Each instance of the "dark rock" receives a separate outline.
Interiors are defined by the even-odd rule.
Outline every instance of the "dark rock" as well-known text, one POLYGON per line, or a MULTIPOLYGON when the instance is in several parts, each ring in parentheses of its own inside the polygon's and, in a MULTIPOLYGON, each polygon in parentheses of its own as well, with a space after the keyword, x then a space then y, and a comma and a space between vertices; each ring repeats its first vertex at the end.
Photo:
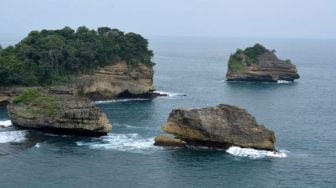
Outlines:
POLYGON ((155 141, 154 145, 157 146, 163 146, 180 147, 184 147, 186 146, 186 142, 182 140, 176 138, 172 138, 166 135, 160 135, 156 137, 155 136, 155 141))

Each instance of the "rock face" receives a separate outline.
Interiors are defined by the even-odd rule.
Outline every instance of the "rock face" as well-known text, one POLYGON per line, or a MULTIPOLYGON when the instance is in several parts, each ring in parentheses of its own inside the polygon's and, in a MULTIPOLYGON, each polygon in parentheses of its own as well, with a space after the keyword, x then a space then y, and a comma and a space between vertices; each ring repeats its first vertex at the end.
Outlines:
POLYGON ((243 51, 244 50, 238 50, 235 54, 231 55, 228 64, 228 70, 226 75, 227 81, 245 81, 268 82, 276 82, 279 80, 294 81, 295 79, 299 79, 299 74, 298 74, 296 66, 289 61, 291 60, 282 60, 278 59, 274 52, 269 50, 262 46, 257 44, 253 47, 247 48, 243 51))
POLYGON ((7 105, 12 97, 18 94, 22 91, 23 88, 17 87, 3 87, 5 88, 0 88, 0 106, 5 105, 7 105))
POLYGON ((186 142, 182 140, 176 138, 172 138, 168 136, 164 135, 160 135, 160 136, 155 137, 155 141, 154 145, 157 146, 165 146, 178 147, 182 147, 186 146, 186 142))
MULTIPOLYGON (((111 65, 106 66, 95 71, 94 74, 82 75, 63 85, 49 87, 53 93, 75 95, 75 96, 86 97, 94 101, 101 100, 106 100, 122 98, 152 98, 163 95, 154 92, 153 79, 154 72, 152 67, 141 63, 135 64, 129 64, 124 61, 120 61, 111 65)), ((15 87, 7 88, 0 89, 0 105, 7 105, 10 99, 21 92, 25 88, 15 87)))
POLYGON ((105 114, 88 99, 65 94, 61 94, 45 93, 43 90, 42 93, 34 93, 33 97, 27 98, 27 96, 19 99, 16 98, 7 106, 10 118, 13 124, 21 127, 35 129, 52 132, 67 134, 86 135, 90 135, 94 136, 99 135, 103 135, 111 131, 112 127, 105 114))
MULTIPOLYGON (((153 68, 143 64, 133 64, 135 65, 128 64, 124 61, 116 63, 97 70, 94 74, 90 75, 84 75, 77 78, 72 82, 64 86, 63 90, 69 93, 72 93, 78 96, 83 96, 95 101, 98 100, 106 100, 120 98, 150 98, 154 95, 153 92, 153 75, 154 73, 153 68)), ((59 86, 56 90, 62 90, 59 86)))
MULTIPOLYGON (((190 145, 214 147, 215 148, 228 148, 232 146, 248 147, 250 148, 268 150, 274 150, 275 137, 274 132, 257 123, 254 117, 245 110, 235 106, 221 104, 215 107, 188 110, 180 109, 175 109, 170 114, 167 123, 162 128, 167 133, 173 134, 175 138, 183 141, 190 145)), ((163 145, 161 142, 156 145, 163 145)))

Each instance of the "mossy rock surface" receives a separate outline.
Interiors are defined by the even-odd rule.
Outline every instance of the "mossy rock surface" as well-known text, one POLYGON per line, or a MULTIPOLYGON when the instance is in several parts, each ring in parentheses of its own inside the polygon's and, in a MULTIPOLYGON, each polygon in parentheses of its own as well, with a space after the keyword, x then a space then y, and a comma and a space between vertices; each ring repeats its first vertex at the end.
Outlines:
POLYGON ((67 134, 88 135, 93 136, 104 135, 111 131, 112 127, 105 113, 95 106, 93 102, 86 98, 75 96, 70 94, 54 93, 50 90, 34 89, 29 89, 24 91, 12 100, 7 107, 10 118, 13 124, 24 128, 37 129, 44 131, 56 133, 67 134))
POLYGON ((48 116, 52 116, 56 114, 60 111, 60 105, 56 97, 50 94, 49 94, 41 89, 30 88, 25 90, 19 95, 13 98, 12 103, 15 107, 19 109, 25 116, 34 116, 39 115, 48 116))

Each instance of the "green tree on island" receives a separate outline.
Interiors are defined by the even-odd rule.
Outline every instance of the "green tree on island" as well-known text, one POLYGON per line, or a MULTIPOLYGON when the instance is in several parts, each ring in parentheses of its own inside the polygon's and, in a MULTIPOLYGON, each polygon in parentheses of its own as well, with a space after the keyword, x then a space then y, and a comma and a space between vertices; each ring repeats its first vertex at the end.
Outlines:
POLYGON ((92 73, 96 69, 100 67, 112 64, 118 61, 123 60, 130 64, 136 64, 141 63, 151 67, 155 64, 151 61, 153 55, 152 51, 148 49, 148 41, 138 34, 132 33, 125 33, 117 29, 113 29, 106 27, 101 27, 96 30, 91 30, 84 26, 80 26, 76 31, 68 27, 57 30, 52 30, 32 31, 22 40, 14 46, 9 46, 5 48, 0 47, 0 86, 20 85, 25 86, 49 85, 64 82, 70 80, 72 76, 85 73, 92 73))

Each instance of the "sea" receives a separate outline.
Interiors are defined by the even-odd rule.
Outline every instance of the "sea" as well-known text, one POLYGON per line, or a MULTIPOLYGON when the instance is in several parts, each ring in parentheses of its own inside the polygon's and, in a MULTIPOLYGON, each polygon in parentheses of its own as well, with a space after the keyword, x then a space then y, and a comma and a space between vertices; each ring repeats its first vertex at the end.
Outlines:
POLYGON ((0 124, 4 124, 6 128, 0 128, 0 188, 63 188, 68 187, 91 188, 99 187, 134 188, 140 187, 149 188, 215 188, 219 187, 240 188, 315 187, 336 187, 336 40, 322 39, 290 39, 244 38, 188 37, 162 37, 149 37, 150 48, 154 51, 155 73, 154 84, 157 91, 169 95, 150 100, 136 99, 128 100, 96 101, 97 105, 106 113, 113 126, 112 134, 96 138, 52 134, 29 130, 19 130, 12 126, 5 107, 0 107, 0 124), (232 147, 227 150, 219 150, 193 147, 183 148, 165 148, 153 146, 155 136, 163 133, 161 127, 166 121, 171 110, 177 108, 197 108, 213 106, 221 103, 241 106, 255 116, 258 122, 273 130, 276 135, 277 154, 246 148, 232 147), (250 46, 259 43, 270 49, 275 49, 278 57, 284 59, 291 59, 297 66, 301 78, 295 82, 261 83, 227 82, 225 78, 228 58, 236 49, 250 46))

